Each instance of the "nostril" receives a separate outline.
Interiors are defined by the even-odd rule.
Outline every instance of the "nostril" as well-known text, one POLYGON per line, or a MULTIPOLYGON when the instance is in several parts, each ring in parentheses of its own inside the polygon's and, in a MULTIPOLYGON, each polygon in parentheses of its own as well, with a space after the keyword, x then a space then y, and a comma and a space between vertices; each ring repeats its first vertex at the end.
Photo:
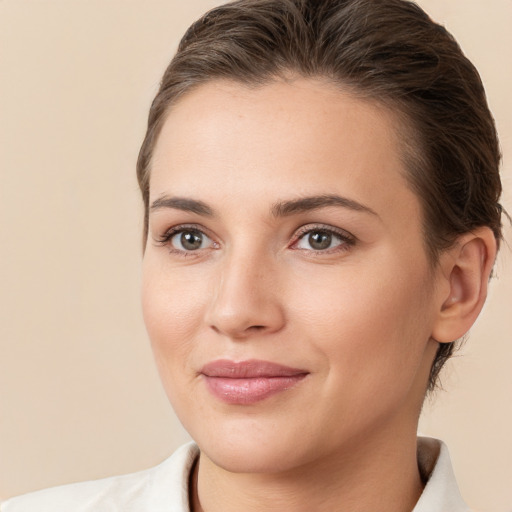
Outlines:
MULTIPOLYGON (((243 329, 239 329, 240 332, 234 333, 236 332, 229 331, 229 335, 235 337, 240 337, 244 338, 252 333, 256 333, 264 331, 267 327, 264 325, 253 325, 243 329)), ((215 325, 209 326, 218 334, 224 334, 228 333, 228 330, 224 330, 215 325)))

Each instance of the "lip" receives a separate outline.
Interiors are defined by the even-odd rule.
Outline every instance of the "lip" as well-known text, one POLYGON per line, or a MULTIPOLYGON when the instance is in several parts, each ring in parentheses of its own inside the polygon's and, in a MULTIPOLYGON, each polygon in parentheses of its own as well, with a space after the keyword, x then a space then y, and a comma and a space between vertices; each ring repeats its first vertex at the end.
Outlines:
POLYGON ((248 405, 256 403, 276 394, 283 392, 293 387, 307 376, 309 372, 305 370, 282 365, 268 361, 254 360, 249 360, 238 362, 223 359, 208 363, 200 371, 208 389, 216 398, 226 403, 236 405, 248 405))

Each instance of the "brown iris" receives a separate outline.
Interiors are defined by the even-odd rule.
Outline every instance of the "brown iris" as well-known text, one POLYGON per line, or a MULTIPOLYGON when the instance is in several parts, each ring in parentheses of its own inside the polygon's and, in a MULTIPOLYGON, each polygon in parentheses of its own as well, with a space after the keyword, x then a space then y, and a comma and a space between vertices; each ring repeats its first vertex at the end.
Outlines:
POLYGON ((183 231, 180 236, 180 243, 184 249, 192 251, 201 248, 203 240, 203 236, 200 232, 196 231, 183 231))
POLYGON ((332 242, 332 234, 327 232, 319 231, 312 231, 308 236, 308 241, 311 247, 316 250, 324 250, 330 247, 332 242))

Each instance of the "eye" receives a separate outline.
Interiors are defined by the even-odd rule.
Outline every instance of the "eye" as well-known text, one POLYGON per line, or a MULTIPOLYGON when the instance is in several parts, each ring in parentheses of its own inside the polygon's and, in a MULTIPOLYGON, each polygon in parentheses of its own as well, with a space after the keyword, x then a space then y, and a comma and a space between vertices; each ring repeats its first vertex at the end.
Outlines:
POLYGON ((194 251, 212 246, 213 243, 211 239, 202 232, 196 229, 182 229, 171 234, 169 240, 173 248, 180 251, 194 251))
POLYGON ((191 255, 195 252, 199 252, 206 249, 218 248, 218 244, 213 240, 201 229, 195 226, 178 225, 170 228, 161 235, 154 237, 155 242, 161 246, 165 246, 173 253, 184 256, 191 255))
POLYGON ((294 249, 306 250, 319 252, 340 249, 346 249, 355 243, 355 239, 347 233, 338 232, 333 229, 321 228, 304 228, 300 234, 299 232, 299 238, 293 245, 294 249))

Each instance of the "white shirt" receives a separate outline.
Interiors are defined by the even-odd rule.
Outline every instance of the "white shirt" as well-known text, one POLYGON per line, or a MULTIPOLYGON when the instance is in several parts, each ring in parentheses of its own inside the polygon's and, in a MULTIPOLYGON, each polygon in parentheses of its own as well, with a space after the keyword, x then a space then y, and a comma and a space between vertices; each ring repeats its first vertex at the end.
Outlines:
MULTIPOLYGON (((0 512, 189 512, 188 495, 188 484, 191 467, 199 452, 197 446, 192 442, 178 449, 173 455, 157 466, 141 472, 98 480, 66 485, 35 492, 13 498, 0 505, 0 512)), ((447 447, 441 442, 430 438, 418 438, 418 462, 420 471, 428 480, 421 497, 412 512, 471 512, 461 498, 453 472, 447 447)))

